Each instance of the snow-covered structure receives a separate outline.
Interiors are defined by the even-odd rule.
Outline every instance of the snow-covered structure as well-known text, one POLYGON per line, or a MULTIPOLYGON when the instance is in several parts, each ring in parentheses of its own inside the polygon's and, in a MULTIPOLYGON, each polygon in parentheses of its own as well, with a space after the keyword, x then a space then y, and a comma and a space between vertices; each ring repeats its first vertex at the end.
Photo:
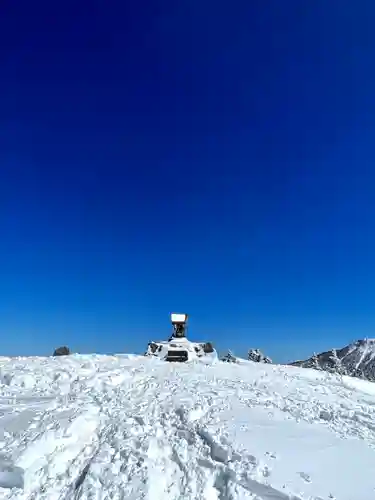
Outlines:
POLYGON ((217 358, 217 354, 211 342, 192 342, 186 338, 188 314, 171 313, 171 320, 173 331, 171 337, 166 341, 150 341, 145 355, 157 357, 166 361, 175 362, 187 362, 198 358, 215 359, 217 358))

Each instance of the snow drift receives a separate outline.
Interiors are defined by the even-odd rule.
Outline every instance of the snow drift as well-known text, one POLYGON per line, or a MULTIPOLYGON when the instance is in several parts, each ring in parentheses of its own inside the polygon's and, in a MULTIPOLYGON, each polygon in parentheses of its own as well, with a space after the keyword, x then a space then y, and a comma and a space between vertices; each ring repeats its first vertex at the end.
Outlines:
POLYGON ((375 384, 307 369, 248 362, 236 364, 218 362, 208 365, 196 362, 185 364, 166 363, 154 358, 130 356, 72 356, 56 358, 0 358, 1 382, 0 413, 0 499, 56 499, 239 500, 369 500, 374 497, 375 437, 375 384))

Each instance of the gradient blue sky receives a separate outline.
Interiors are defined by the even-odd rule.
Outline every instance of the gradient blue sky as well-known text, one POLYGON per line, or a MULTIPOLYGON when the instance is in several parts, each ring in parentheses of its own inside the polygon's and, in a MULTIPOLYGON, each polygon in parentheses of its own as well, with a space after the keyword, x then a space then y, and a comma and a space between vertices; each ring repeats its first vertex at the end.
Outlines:
POLYGON ((170 331, 168 314, 173 310, 190 312, 191 338, 213 340, 219 349, 244 354, 249 347, 259 347, 278 361, 292 360, 375 333, 375 10, 373 2, 341 0, 303 2, 299 0, 179 1, 7 1, 0 5, 0 319, 1 354, 48 354, 61 343, 81 352, 143 352, 149 339, 164 338, 170 331))

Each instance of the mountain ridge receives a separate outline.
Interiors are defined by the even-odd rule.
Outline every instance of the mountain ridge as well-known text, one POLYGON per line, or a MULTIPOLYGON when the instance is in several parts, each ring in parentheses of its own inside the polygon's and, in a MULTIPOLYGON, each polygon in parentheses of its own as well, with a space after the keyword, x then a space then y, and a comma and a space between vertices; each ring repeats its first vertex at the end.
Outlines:
POLYGON ((288 365, 327 371, 333 373, 358 377, 371 381, 375 381, 375 338, 366 338, 357 340, 339 349, 334 348, 312 356, 305 360, 300 360, 290 363, 288 365))

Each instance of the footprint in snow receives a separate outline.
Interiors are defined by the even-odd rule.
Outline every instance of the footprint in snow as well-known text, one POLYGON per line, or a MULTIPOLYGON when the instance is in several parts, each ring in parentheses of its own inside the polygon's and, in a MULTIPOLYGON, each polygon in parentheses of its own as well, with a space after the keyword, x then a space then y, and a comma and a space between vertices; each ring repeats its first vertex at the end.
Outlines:
POLYGON ((0 488, 24 488, 24 470, 21 468, 14 465, 5 463, 0 463, 0 488))
POLYGON ((266 466, 265 466, 262 471, 262 473, 264 477, 268 477, 271 476, 271 470, 266 466))
POLYGON ((300 477, 306 482, 309 483, 311 483, 311 478, 307 473, 303 472, 299 472, 300 477))

